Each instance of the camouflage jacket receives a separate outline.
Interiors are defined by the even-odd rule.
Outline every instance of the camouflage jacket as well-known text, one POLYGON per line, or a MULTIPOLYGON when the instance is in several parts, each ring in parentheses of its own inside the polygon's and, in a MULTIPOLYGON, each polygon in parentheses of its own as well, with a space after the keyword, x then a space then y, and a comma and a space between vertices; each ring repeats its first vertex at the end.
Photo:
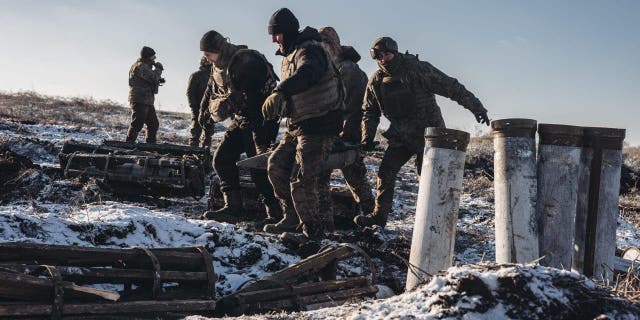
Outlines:
POLYGON ((264 121, 261 111, 262 104, 275 87, 278 79, 271 65, 262 54, 257 51, 248 49, 243 46, 233 51, 226 68, 220 68, 213 66, 202 102, 201 112, 207 112, 210 119, 215 122, 223 121, 229 117, 233 117, 233 123, 229 128, 230 130, 237 127, 252 130, 255 142, 258 147, 270 144, 275 140, 278 129, 278 120, 264 121))
POLYGON ((341 135, 343 140, 353 143, 360 143, 361 137, 362 103, 367 83, 367 76, 365 72, 360 69, 357 63, 360 59, 360 55, 356 52, 354 48, 349 46, 342 46, 342 60, 338 64, 338 69, 342 78, 343 83, 345 87, 345 110, 343 128, 341 135))
POLYGON ((198 114, 200 109, 202 98, 204 95, 210 77, 211 71, 211 65, 202 65, 199 70, 191 74, 188 81, 188 84, 186 93, 188 100, 189 105, 192 111, 196 114, 198 114))
POLYGON ((149 105, 154 105, 154 95, 157 93, 160 79, 161 79, 162 69, 156 68, 152 70, 153 62, 149 60, 138 59, 131 67, 129 73, 129 97, 128 99, 130 103, 139 103, 149 105))
POLYGON ((382 114, 390 121, 390 128, 382 134, 388 139, 390 144, 400 144, 421 153, 424 146, 424 128, 429 127, 446 127, 440 109, 436 102, 435 94, 449 98, 472 112, 485 109, 478 99, 454 78, 450 77, 427 62, 421 61, 415 55, 398 53, 395 59, 400 59, 393 75, 379 68, 374 72, 367 86, 362 107, 364 113, 362 123, 362 142, 366 143, 373 140, 382 114))

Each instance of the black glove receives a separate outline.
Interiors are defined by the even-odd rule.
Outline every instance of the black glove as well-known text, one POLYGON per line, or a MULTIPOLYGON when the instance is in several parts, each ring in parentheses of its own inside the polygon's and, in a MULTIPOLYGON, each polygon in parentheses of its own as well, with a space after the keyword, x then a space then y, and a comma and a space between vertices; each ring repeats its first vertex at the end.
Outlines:
POLYGON ((477 122, 481 124, 485 123, 488 127, 490 124, 490 120, 488 117, 487 112, 484 108, 482 111, 478 111, 474 112, 474 116, 475 116, 477 122))
POLYGON ((155 62, 154 65, 156 69, 162 70, 164 69, 162 64, 159 62, 155 62))
POLYGON ((367 140, 362 146, 362 150, 365 151, 374 151, 379 143, 378 141, 371 140, 367 140))

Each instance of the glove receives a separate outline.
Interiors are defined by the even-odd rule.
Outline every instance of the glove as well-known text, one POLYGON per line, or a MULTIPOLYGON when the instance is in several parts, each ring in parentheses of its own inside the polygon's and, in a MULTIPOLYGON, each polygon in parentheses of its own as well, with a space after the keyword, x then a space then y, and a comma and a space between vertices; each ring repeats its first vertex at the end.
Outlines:
POLYGON ((280 115, 284 106, 285 101, 285 97, 283 93, 276 91, 271 94, 271 95, 267 97, 262 106, 262 114, 265 120, 270 120, 278 118, 280 115))
POLYGON ((481 124, 485 123, 488 127, 490 124, 490 119, 488 118, 487 111, 485 110, 481 110, 483 111, 474 112, 474 116, 475 116, 477 122, 481 124))
POLYGON ((155 62, 154 64, 155 68, 160 70, 164 70, 163 65, 159 62, 155 62))
POLYGON ((375 141, 372 139, 368 140, 362 145, 362 150, 365 151, 374 151, 376 147, 379 143, 378 141, 375 141))

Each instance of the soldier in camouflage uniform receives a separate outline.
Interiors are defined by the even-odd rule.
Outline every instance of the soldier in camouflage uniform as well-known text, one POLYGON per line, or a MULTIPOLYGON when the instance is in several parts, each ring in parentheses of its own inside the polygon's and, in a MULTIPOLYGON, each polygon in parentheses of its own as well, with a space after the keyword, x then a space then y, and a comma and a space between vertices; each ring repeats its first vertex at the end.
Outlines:
POLYGON ((366 150, 372 150, 375 145, 374 136, 382 114, 390 121, 390 127, 383 135, 389 142, 380 165, 377 177, 377 192, 374 213, 357 216, 354 220, 360 227, 376 224, 384 227, 387 221, 387 217, 392 208, 393 196, 396 177, 400 169, 412 156, 416 155, 416 164, 419 176, 422 163, 424 144, 424 131, 426 127, 446 127, 435 98, 436 94, 452 99, 473 113, 479 123, 489 124, 487 111, 476 97, 454 78, 450 77, 427 62, 420 61, 416 55, 398 53, 397 43, 389 37, 382 37, 375 40, 370 54, 377 62, 379 69, 374 72, 368 83, 363 104, 362 141, 366 150))
POLYGON ((147 125, 146 143, 156 143, 156 135, 159 127, 159 123, 154 105, 154 96, 158 91, 158 87, 164 81, 161 77, 163 66, 159 62, 155 62, 156 54, 152 48, 144 46, 141 51, 140 57, 131 67, 129 73, 129 84, 130 90, 128 99, 132 109, 130 125, 126 137, 126 142, 135 142, 139 133, 145 124, 147 125))
MULTIPOLYGON (((270 144, 274 142, 278 131, 277 120, 265 121, 261 112, 261 107, 265 99, 276 85, 277 78, 271 65, 262 54, 245 46, 237 46, 230 43, 219 33, 213 30, 204 34, 201 40, 200 48, 206 58, 213 63, 213 70, 203 98, 203 106, 208 107, 203 117, 209 117, 201 121, 221 122, 232 116, 234 121, 228 128, 214 155, 213 166, 220 180, 220 187, 226 204, 221 210, 204 212, 203 218, 231 222, 244 218, 240 189, 239 170, 236 164, 243 152, 249 157, 268 151, 270 144)), ((282 216, 281 208, 274 194, 266 173, 262 170, 252 170, 251 175, 258 191, 261 195, 267 210, 268 221, 278 221, 282 216)))
MULTIPOLYGON (((345 110, 343 126, 340 138, 344 142, 354 145, 360 144, 361 137, 362 103, 367 83, 367 76, 359 67, 357 63, 361 57, 352 46, 341 46, 339 36, 333 27, 325 27, 318 30, 322 39, 322 45, 336 64, 342 78, 345 88, 345 110)), ((362 212, 368 214, 373 212, 374 206, 374 198, 371 192, 371 188, 366 176, 367 171, 361 156, 354 163, 342 169, 346 182, 354 198, 359 205, 362 212)), ((320 192, 320 210, 326 212, 322 217, 333 218, 333 210, 330 192, 320 192)), ((332 172, 328 171, 320 177, 320 191, 329 191, 330 177, 332 172)), ((332 221, 328 221, 326 225, 333 225, 332 221)))
POLYGON ((205 57, 201 57, 199 70, 191 74, 188 81, 187 94, 189 105, 192 114, 190 132, 191 136, 189 140, 190 145, 195 146, 209 147, 211 143, 211 137, 213 133, 206 130, 200 125, 199 118, 200 114, 204 112, 201 111, 201 104, 207 85, 211 73, 212 65, 205 57))
POLYGON ((281 71, 282 81, 267 99, 262 107, 265 120, 280 117, 287 118, 287 130, 278 146, 270 157, 268 163, 268 173, 277 197, 281 200, 285 217, 279 223, 266 225, 264 231, 272 233, 280 233, 294 230, 300 220, 303 234, 310 238, 323 237, 325 230, 319 210, 318 179, 323 170, 324 164, 332 148, 333 140, 341 130, 344 92, 337 68, 320 43, 320 36, 316 29, 308 27, 299 32, 299 22, 290 10, 283 8, 275 12, 270 18, 268 30, 273 42, 278 44, 279 49, 276 54, 283 56, 281 71))

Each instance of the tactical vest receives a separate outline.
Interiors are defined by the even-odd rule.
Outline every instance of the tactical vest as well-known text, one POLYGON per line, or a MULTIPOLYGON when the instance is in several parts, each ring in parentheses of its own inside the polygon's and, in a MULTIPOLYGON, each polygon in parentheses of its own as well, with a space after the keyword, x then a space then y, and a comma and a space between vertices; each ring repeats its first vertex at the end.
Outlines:
POLYGON ((444 127, 445 125, 438 105, 434 94, 426 90, 425 79, 421 72, 420 62, 415 55, 406 54, 402 55, 403 61, 403 70, 397 75, 389 75, 379 72, 375 81, 380 100, 382 112, 392 123, 396 120, 404 122, 410 120, 417 126, 418 132, 427 127, 444 127))
POLYGON ((338 71, 332 59, 317 41, 313 40, 309 40, 302 43, 291 53, 284 58, 282 63, 281 70, 282 80, 288 79, 295 73, 298 67, 295 63, 296 57, 299 53, 301 49, 313 46, 321 47, 325 55, 329 65, 326 71, 317 83, 305 91, 290 97, 286 103, 284 116, 287 117, 290 124, 295 124, 308 119, 320 117, 334 110, 344 109, 344 88, 338 71))

